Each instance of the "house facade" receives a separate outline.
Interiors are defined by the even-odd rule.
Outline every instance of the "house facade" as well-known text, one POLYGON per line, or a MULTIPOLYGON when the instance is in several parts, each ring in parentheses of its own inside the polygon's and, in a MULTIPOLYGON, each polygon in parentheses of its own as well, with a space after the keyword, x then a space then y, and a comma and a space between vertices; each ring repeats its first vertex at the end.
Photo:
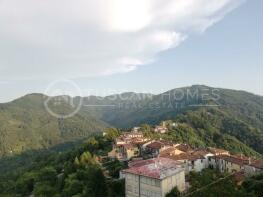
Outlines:
POLYGON ((262 173, 263 171, 263 160, 259 160, 253 161, 250 160, 248 164, 244 166, 245 175, 247 176, 256 175, 254 174, 262 173))
POLYGON ((249 162, 248 158, 244 158, 236 156, 230 155, 220 155, 216 156, 210 157, 210 166, 215 169, 217 169, 221 172, 225 172, 232 173, 242 171, 244 171, 245 167, 249 162))
POLYGON ((125 174, 125 185, 126 197, 164 197, 168 193, 176 186, 180 191, 185 191, 185 175, 184 170, 180 164, 170 159, 164 158, 155 158, 153 159, 145 160, 138 162, 132 166, 128 169, 122 171, 122 174, 125 174))

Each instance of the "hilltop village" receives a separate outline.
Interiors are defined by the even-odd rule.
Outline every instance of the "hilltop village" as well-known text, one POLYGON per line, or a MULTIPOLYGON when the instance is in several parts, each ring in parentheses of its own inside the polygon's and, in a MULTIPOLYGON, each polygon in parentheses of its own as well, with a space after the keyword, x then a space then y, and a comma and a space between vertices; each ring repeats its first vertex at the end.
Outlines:
MULTIPOLYGON (((140 127, 134 127, 131 131, 121 133, 121 135, 115 139, 112 147, 112 151, 108 153, 108 157, 114 159, 128 163, 128 168, 121 171, 120 174, 120 178, 125 180, 125 192, 127 197, 145 196, 146 197, 163 197, 175 187, 181 192, 184 192, 188 190, 190 186, 186 177, 191 171, 198 172, 208 168, 216 170, 222 173, 229 173, 236 181, 240 185, 247 176, 251 176, 263 171, 263 160, 258 160, 242 155, 233 155, 227 150, 212 147, 202 148, 194 148, 187 144, 176 143, 160 139, 152 139, 143 135, 140 127)), ((152 132, 162 134, 168 132, 165 122, 161 124, 163 125, 154 127, 152 132)), ((171 123, 170 126, 176 126, 176 123, 171 123)))

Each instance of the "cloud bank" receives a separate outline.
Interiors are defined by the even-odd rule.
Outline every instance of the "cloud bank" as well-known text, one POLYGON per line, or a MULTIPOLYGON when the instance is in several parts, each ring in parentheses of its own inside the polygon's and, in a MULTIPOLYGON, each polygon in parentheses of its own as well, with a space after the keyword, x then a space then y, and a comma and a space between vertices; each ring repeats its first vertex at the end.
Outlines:
POLYGON ((16 78, 23 79, 55 78, 59 77, 72 78, 106 75, 131 71, 142 65, 153 61, 160 52, 177 46, 192 34, 202 32, 220 20, 228 13, 241 4, 243 0, 118 0, 22 0, 0 0, 0 79, 16 78))

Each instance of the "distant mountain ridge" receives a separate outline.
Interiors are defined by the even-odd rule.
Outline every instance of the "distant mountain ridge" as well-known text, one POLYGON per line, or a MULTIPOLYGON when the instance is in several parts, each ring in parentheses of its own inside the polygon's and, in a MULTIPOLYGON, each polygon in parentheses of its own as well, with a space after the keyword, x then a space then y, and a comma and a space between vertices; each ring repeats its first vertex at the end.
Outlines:
MULTIPOLYGON (((208 121, 212 121, 215 133, 234 137, 238 143, 251 148, 262 154, 263 152, 263 128, 263 97, 246 92, 226 89, 216 88, 200 85, 174 89, 157 95, 131 92, 103 97, 94 96, 67 98, 71 99, 74 105, 82 101, 79 112, 73 117, 66 119, 55 117, 48 113, 44 105, 45 101, 49 97, 42 94, 30 94, 8 103, 0 104, 0 157, 12 153, 18 153, 26 150, 46 148, 69 141, 85 138, 92 133, 102 132, 105 127, 111 126, 123 128, 128 128, 146 123, 153 125, 158 124, 163 120, 174 120, 179 117, 183 116, 191 122, 193 114, 200 116, 200 111, 210 112, 207 114, 212 114, 212 119, 208 118, 208 121)), ((57 113, 67 113, 72 111, 72 107, 69 103, 65 102, 58 106, 53 101, 51 103, 57 113)), ((193 127, 197 133, 198 128, 193 127)), ((61 99, 60 95, 56 98, 61 99)))

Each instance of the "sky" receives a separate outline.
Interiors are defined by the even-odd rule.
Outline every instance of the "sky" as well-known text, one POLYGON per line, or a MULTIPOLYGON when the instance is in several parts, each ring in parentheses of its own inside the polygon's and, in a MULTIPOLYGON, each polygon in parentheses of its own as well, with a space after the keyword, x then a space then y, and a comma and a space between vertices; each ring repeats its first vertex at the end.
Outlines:
POLYGON ((28 0, 0 0, 0 87, 1 93, 0 102, 6 102, 29 93, 39 92, 50 95, 62 93, 58 89, 73 95, 106 95, 123 92, 148 92, 157 94, 173 88, 198 84, 249 91, 256 94, 263 95, 263 54, 263 28, 261 20, 263 16, 262 10, 263 2, 259 0, 176 0, 74 0, 48 0, 44 1, 28 0))

